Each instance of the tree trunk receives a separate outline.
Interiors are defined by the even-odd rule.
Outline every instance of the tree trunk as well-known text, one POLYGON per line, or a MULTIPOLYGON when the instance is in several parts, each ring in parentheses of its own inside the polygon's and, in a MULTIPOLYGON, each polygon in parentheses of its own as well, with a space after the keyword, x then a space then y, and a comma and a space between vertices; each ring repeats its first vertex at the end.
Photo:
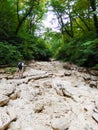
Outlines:
MULTIPOLYGON (((98 21, 97 16, 94 12, 93 16, 94 24, 96 32, 96 36, 98 39, 98 21)), ((90 0, 91 6, 93 12, 96 11, 96 0, 90 0)))
POLYGON ((16 3, 17 9, 17 13, 18 23, 20 21, 19 14, 19 0, 17 0, 17 5, 16 3))
POLYGON ((20 19, 17 27, 15 33, 17 35, 23 23, 26 19, 28 15, 30 15, 31 12, 33 8, 33 6, 31 6, 29 10, 23 17, 21 20, 20 19))

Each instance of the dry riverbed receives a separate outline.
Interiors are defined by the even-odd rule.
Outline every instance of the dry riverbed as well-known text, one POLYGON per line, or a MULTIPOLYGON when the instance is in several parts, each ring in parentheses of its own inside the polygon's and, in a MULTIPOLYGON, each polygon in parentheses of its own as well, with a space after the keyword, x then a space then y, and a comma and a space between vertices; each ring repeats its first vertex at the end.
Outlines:
POLYGON ((98 130, 98 78, 97 71, 95 72, 92 71, 88 72, 85 68, 79 67, 75 65, 67 63, 62 63, 57 61, 53 61, 51 62, 32 62, 27 66, 22 79, 19 79, 17 73, 15 73, 13 77, 13 75, 7 75, 3 73, 0 74, 0 130, 98 130))

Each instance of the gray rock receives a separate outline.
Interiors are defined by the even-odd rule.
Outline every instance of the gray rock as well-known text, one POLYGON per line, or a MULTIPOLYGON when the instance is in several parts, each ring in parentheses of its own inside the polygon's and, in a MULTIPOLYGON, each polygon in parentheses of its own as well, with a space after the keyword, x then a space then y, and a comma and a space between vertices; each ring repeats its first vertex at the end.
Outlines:
POLYGON ((97 77, 95 76, 91 76, 91 80, 93 81, 97 81, 97 77))
MULTIPOLYGON (((0 130, 5 130, 6 128, 8 128, 9 125, 10 125, 11 122, 17 118, 14 116, 9 115, 8 111, 5 110, 5 109, 0 108, 0 130)), ((12 111, 11 111, 12 112, 12 111)), ((12 114, 12 113, 11 114, 12 114)))
POLYGON ((89 84, 90 87, 96 87, 97 89, 97 82, 95 81, 91 81, 89 84))
POLYGON ((86 74, 83 76, 84 80, 91 80, 91 78, 89 74, 86 74))
POLYGON ((63 117, 59 118, 53 119, 51 123, 52 127, 53 130, 68 130, 68 129, 70 125, 70 120, 67 119, 63 117))
POLYGON ((0 86, 0 93, 7 96, 11 95, 14 91, 15 89, 15 85, 6 83, 1 83, 0 86))
POLYGON ((65 71, 64 74, 66 76, 71 76, 71 72, 67 71, 65 71))
POLYGON ((7 104, 9 100, 10 99, 6 96, 2 94, 0 94, 0 106, 3 106, 7 104))
POLYGON ((37 113, 41 113, 44 109, 44 104, 41 102, 37 102, 35 105, 34 112, 37 113))

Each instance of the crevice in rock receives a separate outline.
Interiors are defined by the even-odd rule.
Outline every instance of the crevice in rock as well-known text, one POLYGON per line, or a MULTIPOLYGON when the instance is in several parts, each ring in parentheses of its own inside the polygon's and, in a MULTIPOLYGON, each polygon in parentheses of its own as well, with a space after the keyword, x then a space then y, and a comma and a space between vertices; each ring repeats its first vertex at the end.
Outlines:
POLYGON ((93 120, 98 124, 98 120, 93 116, 92 115, 93 120))

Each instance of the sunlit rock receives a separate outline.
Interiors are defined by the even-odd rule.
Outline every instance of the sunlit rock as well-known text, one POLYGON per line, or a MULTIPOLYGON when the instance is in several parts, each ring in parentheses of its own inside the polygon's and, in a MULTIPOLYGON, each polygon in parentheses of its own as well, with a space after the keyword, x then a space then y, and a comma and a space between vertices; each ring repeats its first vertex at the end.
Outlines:
POLYGON ((2 94, 0 94, 0 106, 3 106, 7 104, 9 100, 10 99, 6 96, 2 94))

